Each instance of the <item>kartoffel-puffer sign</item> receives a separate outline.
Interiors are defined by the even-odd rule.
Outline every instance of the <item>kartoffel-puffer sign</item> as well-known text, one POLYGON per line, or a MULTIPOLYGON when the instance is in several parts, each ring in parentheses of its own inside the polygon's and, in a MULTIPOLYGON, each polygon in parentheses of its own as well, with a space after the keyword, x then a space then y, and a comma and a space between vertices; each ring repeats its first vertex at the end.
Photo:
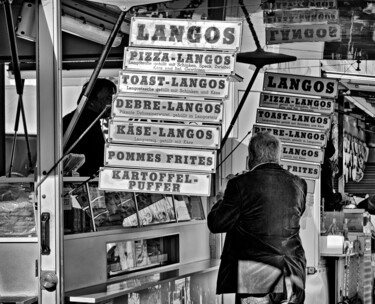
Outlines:
POLYGON ((99 188, 103 190, 128 191, 135 192, 153 193, 178 194, 200 196, 209 196, 210 184, 211 178, 210 174, 200 173, 195 172, 193 173, 173 171, 158 171, 134 169, 130 169, 105 167, 100 169, 99 176, 99 188))

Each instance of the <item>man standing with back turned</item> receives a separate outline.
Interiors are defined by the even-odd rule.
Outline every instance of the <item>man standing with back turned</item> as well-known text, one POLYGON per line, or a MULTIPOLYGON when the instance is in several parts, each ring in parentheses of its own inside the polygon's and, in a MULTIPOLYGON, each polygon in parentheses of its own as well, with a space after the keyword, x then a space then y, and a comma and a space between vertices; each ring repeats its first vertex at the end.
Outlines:
POLYGON ((300 230, 300 219, 305 209, 307 189, 306 181, 292 174, 280 166, 281 144, 278 138, 264 131, 252 137, 249 144, 249 172, 235 176, 228 181, 223 198, 216 203, 208 215, 208 227, 212 233, 226 233, 217 282, 217 294, 236 293, 236 304, 245 303, 304 303, 305 296, 306 264, 305 254, 299 234, 300 230), (291 291, 287 296, 287 291, 285 277, 292 285, 291 291))

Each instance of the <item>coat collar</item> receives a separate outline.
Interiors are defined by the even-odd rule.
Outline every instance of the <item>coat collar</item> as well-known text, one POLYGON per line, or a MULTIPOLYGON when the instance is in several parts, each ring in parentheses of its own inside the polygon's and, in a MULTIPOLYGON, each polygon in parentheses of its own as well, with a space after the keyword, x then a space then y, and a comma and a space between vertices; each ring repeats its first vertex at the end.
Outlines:
POLYGON ((259 164, 253 167, 250 171, 251 173, 251 171, 263 169, 268 168, 281 168, 281 166, 279 164, 275 163, 263 163, 259 164))

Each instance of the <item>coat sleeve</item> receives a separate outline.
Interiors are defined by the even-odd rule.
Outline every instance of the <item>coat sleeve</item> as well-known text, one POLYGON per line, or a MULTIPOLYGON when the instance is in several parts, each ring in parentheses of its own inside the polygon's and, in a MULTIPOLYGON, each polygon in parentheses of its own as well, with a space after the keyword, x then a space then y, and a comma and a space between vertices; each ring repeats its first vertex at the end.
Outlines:
POLYGON ((209 230, 213 233, 221 233, 230 231, 236 223, 240 215, 241 206, 240 193, 238 189, 237 184, 234 180, 229 180, 225 191, 223 199, 217 202, 212 208, 208 215, 207 221, 209 230))

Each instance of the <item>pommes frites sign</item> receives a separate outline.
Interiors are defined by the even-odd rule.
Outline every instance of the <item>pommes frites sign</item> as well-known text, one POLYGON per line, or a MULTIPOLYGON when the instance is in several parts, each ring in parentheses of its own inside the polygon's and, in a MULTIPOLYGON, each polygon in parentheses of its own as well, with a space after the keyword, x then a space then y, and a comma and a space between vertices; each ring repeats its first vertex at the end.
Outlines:
POLYGON ((168 48, 195 49, 210 49, 230 51, 235 51, 240 49, 240 39, 242 31, 242 22, 220 21, 199 21, 179 19, 151 18, 133 17, 131 23, 129 38, 129 46, 136 46, 168 48))
POLYGON ((190 149, 180 149, 168 147, 133 146, 127 145, 107 144, 105 148, 105 165, 111 167, 130 167, 154 169, 162 169, 188 171, 198 171, 214 173, 216 168, 216 150, 190 149))
POLYGON ((283 168, 294 174, 303 178, 318 179, 320 176, 320 164, 304 163, 295 162, 283 160, 279 163, 283 168))

